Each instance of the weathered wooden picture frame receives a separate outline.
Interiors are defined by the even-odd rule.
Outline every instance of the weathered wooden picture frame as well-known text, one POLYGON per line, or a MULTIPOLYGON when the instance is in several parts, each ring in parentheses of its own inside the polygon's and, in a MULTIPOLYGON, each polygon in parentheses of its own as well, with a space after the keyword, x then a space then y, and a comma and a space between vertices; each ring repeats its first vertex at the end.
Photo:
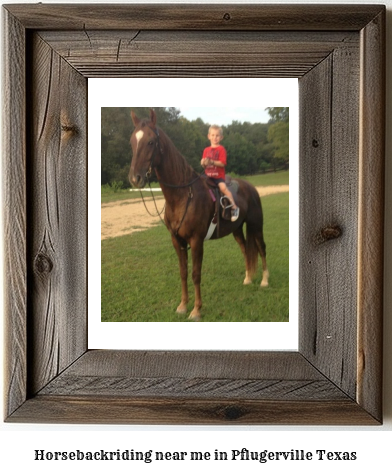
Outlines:
POLYGON ((374 5, 90 5, 20 4, 3 6, 4 36, 4 138, 5 316, 6 320, 5 419, 10 422, 192 424, 382 424, 382 297, 383 275, 383 198, 385 83, 385 6, 374 5), (87 350, 87 93, 88 77, 117 77, 298 77, 300 96, 300 203, 299 348, 297 352, 204 352, 87 350))

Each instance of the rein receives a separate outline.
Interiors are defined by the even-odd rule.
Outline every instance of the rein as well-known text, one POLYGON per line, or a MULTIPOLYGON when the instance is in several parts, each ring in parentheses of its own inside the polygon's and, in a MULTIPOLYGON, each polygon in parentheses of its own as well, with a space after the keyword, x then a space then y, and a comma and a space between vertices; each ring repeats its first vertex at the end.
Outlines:
POLYGON ((188 197, 185 210, 179 225, 175 232, 167 227, 165 222, 162 218, 162 214, 165 209, 166 203, 163 206, 162 210, 159 212, 155 198, 155 197, 152 191, 150 182, 148 176, 147 178, 148 182, 155 207, 157 214, 155 215, 150 212, 145 202, 144 197, 140 189, 140 194, 145 208, 147 212, 150 216, 155 217, 159 216, 161 221, 175 237, 181 246, 181 250, 189 250, 190 246, 184 246, 184 240, 178 236, 178 233, 184 220, 190 203, 193 197, 192 187, 189 187, 188 197))
MULTIPOLYGON (((194 171, 192 172, 197 174, 196 178, 185 184, 177 185, 170 184, 159 180, 160 184, 168 187, 177 189, 189 187, 188 197, 184 213, 179 224, 178 228, 174 231, 171 229, 169 229, 174 236, 178 241, 180 245, 182 250, 188 250, 190 247, 186 245, 186 241, 183 240, 178 234, 187 213, 190 203, 193 198, 192 184, 193 184, 202 176, 194 171)), ((154 129, 148 125, 147 125, 155 134, 157 138, 156 147, 152 155, 148 170, 147 171, 145 176, 151 190, 150 178, 152 173, 152 169, 156 169, 154 165, 154 159, 156 151, 160 148, 160 139, 159 132, 158 128, 154 129)), ((166 225, 164 221, 161 216, 165 208, 165 203, 161 211, 159 211, 152 190, 151 192, 153 200, 157 214, 155 215, 151 214, 147 207, 140 189, 140 193, 146 210, 150 216, 155 217, 159 216, 161 221, 166 225)))
POLYGON ((141 188, 139 191, 142 199, 142 201, 147 212, 151 217, 155 217, 159 216, 160 217, 162 222, 164 222, 161 217, 161 215, 163 212, 165 208, 165 204, 164 204, 162 209, 160 212, 158 209, 154 194, 153 195, 153 191, 152 191, 150 182, 148 179, 148 182, 150 190, 151 195, 153 199, 154 205, 157 212, 157 214, 155 215, 151 213, 147 207, 141 188))

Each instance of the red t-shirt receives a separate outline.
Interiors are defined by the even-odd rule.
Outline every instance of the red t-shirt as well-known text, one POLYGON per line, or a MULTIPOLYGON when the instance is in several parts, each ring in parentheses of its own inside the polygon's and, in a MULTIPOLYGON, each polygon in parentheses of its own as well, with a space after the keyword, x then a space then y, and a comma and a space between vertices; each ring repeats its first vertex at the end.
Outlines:
MULTIPOLYGON (((213 160, 222 162, 226 167, 227 161, 227 156, 225 148, 221 144, 217 147, 208 147, 204 150, 202 158, 207 158, 213 160)), ((205 169, 205 174, 210 177, 215 178, 220 178, 225 179, 225 168, 211 165, 208 165, 205 169)))

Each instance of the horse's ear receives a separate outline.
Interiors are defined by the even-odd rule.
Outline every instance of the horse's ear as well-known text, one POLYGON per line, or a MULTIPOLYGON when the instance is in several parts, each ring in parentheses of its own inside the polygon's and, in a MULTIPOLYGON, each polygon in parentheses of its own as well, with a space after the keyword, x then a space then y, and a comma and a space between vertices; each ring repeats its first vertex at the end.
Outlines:
POLYGON ((134 123, 135 127, 139 124, 140 120, 133 111, 131 111, 131 115, 133 123, 134 123))
POLYGON ((156 114, 154 110, 152 109, 150 109, 150 120, 155 128, 156 125, 156 114))

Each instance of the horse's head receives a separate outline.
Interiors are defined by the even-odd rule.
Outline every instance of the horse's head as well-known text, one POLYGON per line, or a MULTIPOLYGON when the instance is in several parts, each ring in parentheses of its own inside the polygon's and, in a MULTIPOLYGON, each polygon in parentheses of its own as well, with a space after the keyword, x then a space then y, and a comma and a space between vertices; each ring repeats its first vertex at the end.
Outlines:
POLYGON ((130 143, 132 148, 133 154, 129 175, 129 179, 132 185, 138 188, 143 188, 149 175, 154 167, 158 165, 160 161, 160 152, 159 133, 156 127, 156 115, 154 111, 150 110, 150 120, 142 120, 137 117, 134 112, 130 112, 135 128, 131 136, 130 143))

